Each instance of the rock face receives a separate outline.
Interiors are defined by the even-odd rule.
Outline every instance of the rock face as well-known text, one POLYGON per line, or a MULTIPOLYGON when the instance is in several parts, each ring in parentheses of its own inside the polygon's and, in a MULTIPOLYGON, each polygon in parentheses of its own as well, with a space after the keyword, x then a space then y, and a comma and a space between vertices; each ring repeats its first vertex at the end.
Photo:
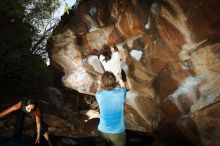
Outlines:
POLYGON ((64 86, 68 88, 85 94, 94 95, 97 87, 97 81, 103 71, 97 56, 91 55, 93 48, 100 50, 103 44, 117 45, 122 59, 122 67, 125 71, 128 78, 129 91, 127 95, 126 108, 125 112, 126 118, 126 128, 153 133, 159 138, 163 137, 163 140, 170 141, 178 139, 183 140, 183 133, 195 145, 202 146, 216 146, 220 145, 219 137, 220 129, 219 99, 220 87, 220 22, 219 13, 220 2, 217 0, 211 0, 207 1, 197 0, 186 1, 182 0, 169 0, 165 1, 161 0, 154 1, 148 0, 144 1, 138 0, 107 0, 103 1, 93 0, 81 0, 74 6, 69 15, 65 14, 54 32, 54 37, 48 43, 49 52, 52 65, 65 74, 61 79, 64 86))

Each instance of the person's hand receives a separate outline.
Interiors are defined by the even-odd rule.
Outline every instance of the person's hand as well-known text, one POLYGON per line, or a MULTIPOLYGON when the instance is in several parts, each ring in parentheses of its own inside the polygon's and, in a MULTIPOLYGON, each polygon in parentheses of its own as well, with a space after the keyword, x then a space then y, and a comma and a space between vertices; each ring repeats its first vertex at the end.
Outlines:
POLYGON ((35 143, 35 144, 39 144, 40 142, 40 136, 37 136, 35 143))
POLYGON ((99 51, 98 50, 93 48, 93 49, 90 50, 89 54, 95 55, 99 55, 99 51))
POLYGON ((119 51, 116 45, 113 45, 114 51, 119 51))

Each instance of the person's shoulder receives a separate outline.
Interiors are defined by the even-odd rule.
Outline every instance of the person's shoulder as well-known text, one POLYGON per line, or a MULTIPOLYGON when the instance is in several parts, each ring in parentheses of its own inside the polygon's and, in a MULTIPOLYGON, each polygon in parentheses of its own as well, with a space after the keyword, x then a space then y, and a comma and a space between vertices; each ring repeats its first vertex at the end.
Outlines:
POLYGON ((121 91, 119 92, 123 91, 124 92, 125 91, 126 93, 127 89, 123 87, 118 87, 113 90, 117 91, 121 91))
POLYGON ((104 90, 100 89, 98 90, 97 90, 95 95, 98 95, 102 93, 103 91, 104 90))
POLYGON ((104 61, 105 57, 102 55, 100 55, 99 58, 100 61, 104 61))
POLYGON ((127 88, 123 87, 120 87, 121 90, 126 91, 127 91, 127 88))
POLYGON ((111 54, 115 55, 120 55, 119 51, 116 51, 111 54))
POLYGON ((120 53, 117 51, 113 53, 112 56, 114 58, 120 58, 120 53))
POLYGON ((105 94, 105 90, 97 90, 95 94, 95 98, 98 100, 100 100, 105 94))

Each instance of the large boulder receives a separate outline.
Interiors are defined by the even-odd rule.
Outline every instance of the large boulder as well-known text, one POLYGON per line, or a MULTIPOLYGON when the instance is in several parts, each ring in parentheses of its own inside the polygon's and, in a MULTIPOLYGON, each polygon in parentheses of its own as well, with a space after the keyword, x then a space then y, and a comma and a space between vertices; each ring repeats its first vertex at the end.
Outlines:
POLYGON ((187 136, 191 135, 195 138, 187 138, 195 144, 201 146, 220 145, 219 136, 219 120, 218 107, 220 78, 220 41, 220 18, 218 18, 220 2, 217 0, 204 1, 164 0, 151 1, 131 0, 107 0, 103 1, 91 0, 82 0, 77 2, 69 14, 65 14, 55 31, 53 37, 48 43, 49 54, 52 66, 63 72, 62 81, 63 85, 67 88, 82 93, 91 95, 95 94, 99 78, 104 71, 97 56, 91 54, 93 47, 99 51, 104 44, 117 45, 122 59, 122 67, 127 75, 129 91, 127 95, 126 108, 126 128, 153 133, 160 138, 166 140, 170 140, 178 138, 184 140, 182 133, 187 136))

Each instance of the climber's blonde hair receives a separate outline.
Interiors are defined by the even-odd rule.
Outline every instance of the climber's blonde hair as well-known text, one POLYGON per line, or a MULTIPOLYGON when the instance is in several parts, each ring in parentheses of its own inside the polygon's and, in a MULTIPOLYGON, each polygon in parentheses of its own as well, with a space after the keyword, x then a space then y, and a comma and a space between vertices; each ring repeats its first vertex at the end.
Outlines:
POLYGON ((117 86, 117 83, 116 78, 113 73, 109 72, 110 71, 105 71, 102 76, 101 79, 101 88, 105 90, 111 90, 117 86))

